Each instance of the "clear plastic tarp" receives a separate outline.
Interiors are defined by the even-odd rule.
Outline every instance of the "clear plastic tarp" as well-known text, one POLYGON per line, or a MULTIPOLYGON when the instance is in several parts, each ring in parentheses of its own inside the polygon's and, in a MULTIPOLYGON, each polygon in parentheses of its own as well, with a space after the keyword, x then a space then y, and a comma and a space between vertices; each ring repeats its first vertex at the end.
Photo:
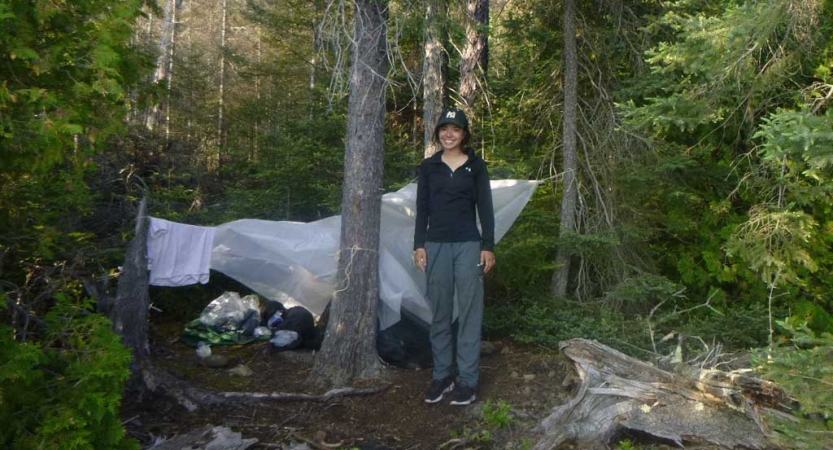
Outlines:
MULTIPOLYGON (((288 307, 302 305, 319 316, 332 297, 335 288, 340 234, 341 216, 336 216, 308 223, 246 219, 216 226, 210 268, 237 280, 264 297, 282 302, 288 307)), ((416 195, 416 184, 410 184, 396 192, 385 194, 382 199, 380 249, 380 303, 379 308, 380 328, 384 329, 400 321, 400 309, 404 308, 429 324, 431 316, 425 297, 425 276, 412 262, 416 195)), ((495 238, 497 242, 504 236, 533 194, 539 182, 523 180, 493 180, 491 184, 496 223, 495 238)))

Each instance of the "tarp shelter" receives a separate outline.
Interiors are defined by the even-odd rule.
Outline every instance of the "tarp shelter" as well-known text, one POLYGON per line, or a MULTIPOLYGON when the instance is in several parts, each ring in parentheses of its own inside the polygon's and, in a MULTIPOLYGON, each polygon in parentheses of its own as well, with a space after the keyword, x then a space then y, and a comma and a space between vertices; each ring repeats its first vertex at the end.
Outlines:
MULTIPOLYGON (((341 225, 341 215, 308 223, 248 219, 235 221, 212 227, 207 234, 213 238, 210 250, 210 269, 218 271, 242 283, 265 298, 279 301, 287 306, 302 305, 319 316, 332 297, 335 289, 341 225)), ((416 209, 416 184, 410 184, 397 191, 382 196, 379 270, 380 274, 380 304, 379 311, 380 329, 386 329, 400 320, 400 310, 404 309, 429 324, 431 316, 425 296, 425 277, 412 261, 412 246, 416 209)), ((504 236, 533 194, 539 182, 524 180, 495 180, 491 182, 496 223, 495 237, 496 243, 504 236)), ((154 261, 151 257, 151 285, 153 280, 154 261)), ((149 235, 149 249, 157 236, 149 235)), ((195 276, 193 283, 206 281, 195 276)))

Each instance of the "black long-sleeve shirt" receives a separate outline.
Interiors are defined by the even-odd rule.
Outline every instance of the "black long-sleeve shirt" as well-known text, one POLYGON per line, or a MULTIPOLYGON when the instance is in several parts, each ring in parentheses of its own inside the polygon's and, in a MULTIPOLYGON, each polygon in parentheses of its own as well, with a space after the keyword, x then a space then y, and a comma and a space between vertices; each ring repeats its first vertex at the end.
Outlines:
POLYGON ((473 150, 467 149, 468 160, 454 171, 442 161, 442 151, 424 160, 420 166, 417 193, 417 209, 414 240, 414 249, 423 248, 426 241, 443 242, 457 242, 480 241, 482 250, 494 251, 494 232, 495 224, 490 183, 487 167, 483 159, 475 155, 473 150), (476 219, 479 214, 482 236, 477 228, 476 219))

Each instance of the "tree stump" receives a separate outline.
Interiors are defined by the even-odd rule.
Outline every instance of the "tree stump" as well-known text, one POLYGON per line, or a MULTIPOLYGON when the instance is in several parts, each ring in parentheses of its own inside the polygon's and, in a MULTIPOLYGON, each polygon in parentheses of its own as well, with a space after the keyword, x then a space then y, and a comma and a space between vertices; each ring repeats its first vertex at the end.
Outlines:
POLYGON ((575 397, 568 403, 554 408, 553 412, 539 424, 538 431, 544 435, 534 448, 538 450, 553 449, 564 443, 572 442, 585 449, 608 448, 607 444, 618 432, 630 430, 673 442, 680 446, 684 443, 706 443, 731 448, 765 449, 776 447, 767 440, 769 432, 761 415, 765 410, 787 415, 799 405, 777 385, 742 372, 726 372, 680 365, 673 373, 662 370, 593 341, 576 339, 561 343, 560 348, 574 363, 582 382, 575 397))

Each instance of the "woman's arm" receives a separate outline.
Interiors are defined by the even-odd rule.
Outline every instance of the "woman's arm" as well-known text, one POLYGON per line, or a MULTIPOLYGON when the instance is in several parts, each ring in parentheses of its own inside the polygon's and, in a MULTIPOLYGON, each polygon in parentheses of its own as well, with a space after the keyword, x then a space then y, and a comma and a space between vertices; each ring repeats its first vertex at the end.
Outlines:
POLYGON ((495 229, 495 222, 490 181, 488 170, 484 161, 481 168, 483 169, 479 171, 476 181, 477 197, 477 208, 481 226, 482 250, 493 252, 495 243, 494 233, 495 229))
POLYGON ((428 222, 428 214, 429 192, 427 172, 425 163, 420 165, 418 182, 417 186, 416 213, 413 248, 416 250, 420 248, 424 248, 426 237, 428 222))

